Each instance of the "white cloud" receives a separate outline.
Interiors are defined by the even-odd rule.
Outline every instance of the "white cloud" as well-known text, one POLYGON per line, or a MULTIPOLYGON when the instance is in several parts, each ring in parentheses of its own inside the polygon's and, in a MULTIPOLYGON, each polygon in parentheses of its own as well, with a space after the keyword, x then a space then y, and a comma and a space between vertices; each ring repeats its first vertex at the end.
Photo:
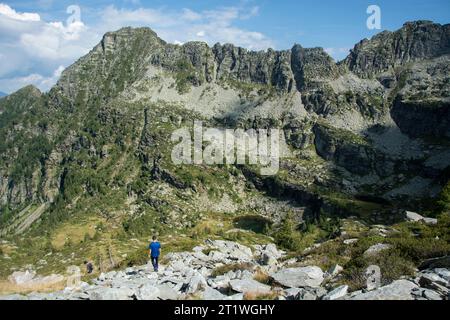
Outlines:
POLYGON ((239 28, 233 25, 236 21, 251 18, 259 13, 259 7, 253 7, 249 9, 237 7, 228 7, 212 10, 206 10, 198 12, 185 8, 179 12, 169 11, 158 9, 118 9, 112 5, 106 8, 101 15, 102 27, 108 31, 115 30, 124 26, 148 26, 157 32, 160 37, 169 42, 176 43, 198 40, 204 41, 211 45, 217 42, 230 43, 253 50, 259 50, 274 47, 273 41, 260 32, 251 31, 239 28))
POLYGON ((6 4, 0 3, 0 15, 3 15, 7 17, 15 20, 26 21, 40 21, 40 15, 36 13, 19 13, 6 4))
POLYGON ((62 72, 65 68, 63 66, 59 66, 51 75, 47 77, 40 74, 34 73, 30 74, 26 76, 0 79, 0 85, 3 90, 10 93, 16 91, 24 86, 32 84, 39 88, 40 90, 45 91, 49 90, 58 80, 62 72))
POLYGON ((325 48, 324 51, 326 52, 336 60, 336 61, 341 60, 346 57, 349 53, 350 52, 350 48, 344 47, 337 48, 329 47, 330 48, 325 48))
POLYGON ((75 59, 84 53, 86 53, 85 43, 76 41, 80 39, 81 35, 87 36, 85 25, 81 22, 75 22, 65 27, 62 22, 52 22, 44 24, 39 31, 31 33, 24 33, 20 35, 20 42, 25 50, 31 55, 41 58, 54 60, 67 59, 75 59))
MULTIPOLYGON (((62 66, 67 66, 88 52, 98 43, 105 32, 113 31, 126 26, 138 27, 147 26, 156 31, 161 38, 171 43, 182 44, 189 41, 200 40, 212 45, 217 42, 230 43, 250 49, 257 50, 273 47, 273 41, 263 34, 255 31, 239 28, 234 24, 241 20, 248 19, 258 14, 260 8, 226 7, 213 10, 196 11, 186 8, 179 10, 171 10, 166 7, 158 8, 147 8, 139 7, 135 9, 118 8, 111 5, 99 10, 90 13, 91 22, 81 21, 43 21, 38 13, 27 12, 19 13, 9 6, 0 3, 0 90, 10 92, 29 82, 46 91, 56 80, 53 70, 57 70, 62 66)), ((42 0, 42 5, 51 5, 51 0, 42 0)))
POLYGON ((184 8, 182 11, 182 18, 187 21, 198 21, 202 19, 202 16, 198 13, 194 11, 187 8, 184 8))
POLYGON ((205 30, 204 32, 203 30, 198 32, 197 31, 196 36, 200 37, 204 37, 205 35, 205 30))

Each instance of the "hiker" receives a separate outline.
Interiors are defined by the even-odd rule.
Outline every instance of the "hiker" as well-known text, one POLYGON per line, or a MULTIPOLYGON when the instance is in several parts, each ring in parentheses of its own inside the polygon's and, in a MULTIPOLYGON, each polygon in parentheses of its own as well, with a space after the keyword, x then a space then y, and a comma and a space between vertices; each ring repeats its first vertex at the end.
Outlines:
POLYGON ((86 266, 86 270, 88 274, 91 274, 92 273, 94 268, 92 263, 87 261, 84 261, 84 263, 86 266))
POLYGON ((149 256, 151 259, 152 264, 155 272, 159 271, 158 270, 158 262, 161 251, 161 244, 157 241, 157 237, 153 235, 152 240, 152 241, 149 246, 149 256))

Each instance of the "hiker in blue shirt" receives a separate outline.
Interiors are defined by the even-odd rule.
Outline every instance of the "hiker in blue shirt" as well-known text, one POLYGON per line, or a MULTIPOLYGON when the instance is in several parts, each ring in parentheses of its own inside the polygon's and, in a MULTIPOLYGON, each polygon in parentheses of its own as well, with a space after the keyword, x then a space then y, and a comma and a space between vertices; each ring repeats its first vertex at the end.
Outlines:
POLYGON ((152 240, 154 240, 150 243, 149 248, 149 255, 151 259, 152 264, 155 272, 159 271, 158 270, 158 262, 161 251, 161 244, 157 241, 157 237, 153 235, 152 240))

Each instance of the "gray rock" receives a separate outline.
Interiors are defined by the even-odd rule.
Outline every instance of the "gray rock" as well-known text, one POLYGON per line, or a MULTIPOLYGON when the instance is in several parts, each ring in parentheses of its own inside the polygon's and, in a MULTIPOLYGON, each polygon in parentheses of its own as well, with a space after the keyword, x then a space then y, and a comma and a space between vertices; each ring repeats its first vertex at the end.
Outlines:
POLYGON ((438 293, 432 290, 428 289, 424 289, 422 293, 422 296, 428 300, 441 300, 443 299, 441 295, 438 293))
POLYGON ((231 280, 228 276, 224 275, 222 275, 215 278, 211 278, 207 280, 208 284, 213 288, 217 289, 221 289, 228 288, 231 280))
POLYGON ((198 291, 207 287, 207 283, 205 279, 200 273, 196 272, 190 279, 186 289, 186 294, 192 294, 198 291))
POLYGON ((136 298, 139 300, 158 300, 159 294, 160 296, 160 292, 159 288, 153 285, 149 284, 145 285, 144 285, 141 287, 136 295, 136 298))
POLYGON ((271 287, 267 285, 261 283, 255 280, 251 279, 236 279, 230 281, 230 285, 233 290, 237 292, 244 293, 263 294, 267 294, 271 292, 271 287))
POLYGON ((423 220, 426 223, 424 224, 431 225, 436 225, 438 222, 439 221, 435 218, 424 217, 423 220))
POLYGON ((405 215, 406 220, 415 222, 422 221, 424 217, 417 213, 409 211, 407 211, 406 210, 405 215))
POLYGON ((348 291, 348 287, 347 285, 343 285, 331 291, 325 295, 322 299, 325 300, 336 300, 342 298, 347 295, 348 291))
POLYGON ((284 297, 288 300, 297 300, 297 298, 299 294, 303 289, 301 288, 289 288, 285 290, 284 291, 284 297))
POLYGON ((207 286, 204 291, 203 294, 203 299, 206 300, 226 300, 227 296, 223 294, 219 291, 208 286, 207 286))
POLYGON ((14 294, 10 295, 0 296, 0 300, 29 300, 29 298, 27 296, 19 294, 14 294))
POLYGON ((370 247, 364 252, 364 256, 376 255, 382 251, 392 248, 393 247, 389 244, 385 244, 379 243, 380 244, 376 244, 370 247))
POLYGON ((413 300, 412 290, 418 287, 412 282, 408 280, 398 280, 388 285, 369 292, 361 293, 351 297, 351 300, 413 300))
POLYGON ((31 270, 27 270, 23 272, 19 271, 17 271, 13 273, 8 277, 9 281, 13 283, 18 285, 22 285, 26 284, 30 282, 34 279, 36 275, 35 271, 31 270))
POLYGON ((300 288, 300 289, 296 296, 295 295, 293 300, 294 300, 313 301, 318 299, 319 297, 316 292, 315 290, 311 290, 304 288, 300 288))
POLYGON ((343 241, 344 244, 349 245, 357 242, 359 240, 355 238, 352 239, 347 239, 343 241))
POLYGON ((273 257, 273 256, 266 252, 264 252, 261 256, 261 264, 264 265, 268 266, 272 266, 277 264, 277 259, 273 257))
POLYGON ((437 219, 433 218, 424 217, 421 215, 417 213, 409 211, 407 211, 405 212, 406 220, 416 222, 423 222, 430 225, 434 225, 438 223, 437 219))
POLYGON ((124 287, 122 288, 97 287, 97 288, 88 291, 87 294, 89 295, 89 299, 92 300, 131 300, 132 298, 135 294, 135 292, 130 289, 124 287))
POLYGON ((344 270, 343 267, 337 264, 333 266, 327 271, 327 274, 332 277, 334 277, 341 273, 344 270))
POLYGON ((275 273, 271 274, 271 277, 278 283, 284 286, 289 288, 312 287, 319 287, 324 279, 324 275, 322 271, 319 267, 313 266, 293 268, 282 269, 275 273))
POLYGON ((435 268, 437 269, 432 270, 442 278, 448 281, 450 281, 450 270, 443 268, 435 268))
POLYGON ((158 298, 162 300, 177 300, 180 298, 180 294, 178 292, 180 288, 181 290, 181 286, 177 287, 176 285, 174 288, 171 287, 167 284, 160 284, 162 285, 157 285, 157 287, 159 290, 158 298))
POLYGON ((420 286, 429 288, 433 283, 436 283, 443 286, 447 286, 449 281, 441 277, 437 274, 433 273, 425 273, 420 277, 419 282, 420 286))

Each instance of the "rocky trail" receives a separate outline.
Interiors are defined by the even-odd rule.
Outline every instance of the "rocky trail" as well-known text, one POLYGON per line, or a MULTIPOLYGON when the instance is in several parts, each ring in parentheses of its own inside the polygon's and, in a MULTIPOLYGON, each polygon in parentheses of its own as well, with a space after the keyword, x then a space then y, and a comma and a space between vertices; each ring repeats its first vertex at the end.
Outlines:
MULTIPOLYGON (((168 253, 164 257, 159 272, 153 272, 151 265, 129 267, 124 270, 104 273, 90 283, 77 281, 76 274, 80 272, 79 267, 72 267, 67 271, 76 277, 68 280, 69 285, 63 290, 50 293, 32 293, 25 295, 16 294, 0 297, 3 300, 11 299, 36 300, 210 300, 240 300, 263 299, 288 300, 448 300, 450 296, 450 270, 448 266, 448 257, 432 260, 423 265, 427 268, 420 271, 412 278, 402 278, 382 287, 374 286, 372 290, 364 290, 349 292, 349 287, 339 283, 339 275, 344 269, 337 265, 325 272, 316 266, 300 266, 296 258, 288 259, 285 253, 272 244, 260 245, 248 247, 235 242, 219 240, 207 240, 203 245, 195 247, 191 252, 168 253)), ((15 272, 9 279, 18 283, 53 281, 61 281, 60 277, 50 276, 38 279, 33 272, 15 272)))

